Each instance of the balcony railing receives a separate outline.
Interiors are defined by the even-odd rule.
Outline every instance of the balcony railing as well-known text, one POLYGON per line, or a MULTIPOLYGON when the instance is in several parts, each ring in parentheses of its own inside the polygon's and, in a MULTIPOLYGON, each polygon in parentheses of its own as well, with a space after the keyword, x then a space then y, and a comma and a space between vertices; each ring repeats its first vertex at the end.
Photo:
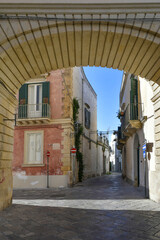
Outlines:
POLYGON ((18 110, 18 119, 24 119, 41 118, 50 118, 50 105, 47 103, 44 103, 40 104, 33 104, 19 105, 18 110))
POLYGON ((122 134, 121 127, 118 127, 117 136, 117 138, 118 140, 122 138, 122 134))
POLYGON ((140 121, 142 119, 143 115, 143 111, 144 111, 143 107, 143 103, 131 103, 133 104, 128 104, 124 113, 124 116, 122 117, 121 124, 122 132, 123 132, 128 124, 132 121, 140 121))

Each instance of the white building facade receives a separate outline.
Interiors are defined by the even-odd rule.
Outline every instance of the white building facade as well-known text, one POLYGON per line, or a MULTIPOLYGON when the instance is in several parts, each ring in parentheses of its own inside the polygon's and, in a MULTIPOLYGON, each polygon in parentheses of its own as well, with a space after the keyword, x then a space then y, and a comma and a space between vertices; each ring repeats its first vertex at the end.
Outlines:
POLYGON ((111 171, 117 172, 121 172, 122 168, 122 158, 121 151, 117 149, 117 145, 116 138, 115 134, 112 134, 111 136, 110 149, 111 147, 110 160, 110 165, 111 171))
POLYGON ((108 142, 105 143, 98 138, 97 131, 97 96, 94 90, 86 77, 83 68, 74 67, 73 70, 73 96, 78 100, 80 108, 79 113, 78 121, 83 127, 83 135, 81 141, 81 147, 83 155, 84 169, 84 178, 93 177, 99 175, 99 176, 107 172, 109 167, 109 147, 108 142))
POLYGON ((149 196, 151 187, 152 180, 150 176, 151 171, 155 171, 155 153, 154 112, 153 101, 152 103, 153 92, 152 88, 149 82, 145 79, 126 73, 124 73, 122 81, 120 96, 120 110, 119 115, 121 122, 121 128, 118 132, 118 147, 122 152, 122 173, 124 178, 135 186, 144 188, 146 196, 149 196), (145 154, 143 149, 147 145, 148 147, 150 143, 150 147, 145 154))

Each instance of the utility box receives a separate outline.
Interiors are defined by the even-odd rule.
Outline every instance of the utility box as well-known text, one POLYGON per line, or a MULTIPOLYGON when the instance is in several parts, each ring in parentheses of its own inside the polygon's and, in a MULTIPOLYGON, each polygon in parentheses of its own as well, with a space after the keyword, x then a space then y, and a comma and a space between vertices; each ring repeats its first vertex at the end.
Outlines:
POLYGON ((153 152, 153 148, 152 150, 153 146, 153 143, 146 143, 146 152, 153 152))

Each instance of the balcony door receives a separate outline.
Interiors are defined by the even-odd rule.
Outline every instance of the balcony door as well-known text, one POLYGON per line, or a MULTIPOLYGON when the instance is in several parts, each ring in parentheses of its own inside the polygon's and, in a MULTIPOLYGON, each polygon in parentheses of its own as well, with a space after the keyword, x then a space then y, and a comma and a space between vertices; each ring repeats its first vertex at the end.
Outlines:
POLYGON ((131 84, 130 99, 130 120, 138 120, 138 80, 134 78, 131 78, 131 84))
POLYGON ((40 84, 30 84, 28 87, 28 116, 29 118, 42 117, 42 85, 40 84))

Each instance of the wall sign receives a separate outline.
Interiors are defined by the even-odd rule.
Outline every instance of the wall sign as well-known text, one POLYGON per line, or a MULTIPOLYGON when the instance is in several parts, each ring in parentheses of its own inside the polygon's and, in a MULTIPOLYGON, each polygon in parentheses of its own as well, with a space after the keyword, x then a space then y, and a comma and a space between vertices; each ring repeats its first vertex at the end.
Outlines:
POLYGON ((54 150, 60 150, 60 143, 56 143, 52 144, 53 151, 54 150))

